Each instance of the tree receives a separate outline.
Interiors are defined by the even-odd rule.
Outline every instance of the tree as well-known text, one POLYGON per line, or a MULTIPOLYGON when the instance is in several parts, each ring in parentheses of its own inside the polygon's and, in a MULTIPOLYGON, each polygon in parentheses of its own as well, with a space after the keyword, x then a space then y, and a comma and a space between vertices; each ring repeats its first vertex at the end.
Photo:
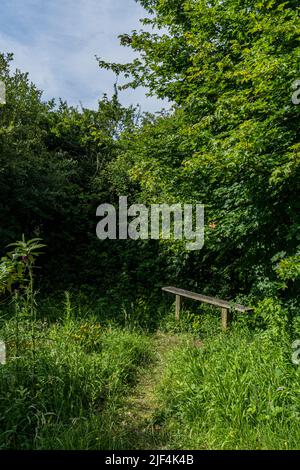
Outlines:
POLYGON ((202 253, 190 255, 188 283, 192 281, 203 284, 203 279, 211 278, 210 288, 230 293, 260 289, 260 279, 275 276, 272 259, 281 251, 293 256, 299 243, 299 203, 295 197, 299 189, 299 107, 292 103, 292 84, 299 76, 299 7, 295 1, 255 0, 184 0, 141 0, 140 2, 152 16, 143 22, 160 28, 161 32, 133 31, 129 41, 121 37, 121 43, 134 49, 140 56, 130 64, 108 64, 100 60, 100 65, 132 77, 127 86, 146 85, 151 93, 174 101, 177 108, 172 116, 145 127, 139 132, 130 152, 120 159, 132 162, 126 170, 130 180, 141 187, 141 196, 160 200, 195 201, 206 204, 207 229, 206 246, 202 253))

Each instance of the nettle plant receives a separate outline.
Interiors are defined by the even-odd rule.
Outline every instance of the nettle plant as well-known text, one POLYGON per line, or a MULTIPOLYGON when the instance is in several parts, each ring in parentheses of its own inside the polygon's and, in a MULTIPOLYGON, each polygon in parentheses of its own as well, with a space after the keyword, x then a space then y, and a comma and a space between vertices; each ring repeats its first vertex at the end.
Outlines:
POLYGON ((22 320, 23 329, 29 327, 28 336, 30 348, 34 358, 36 347, 36 334, 35 330, 36 318, 36 307, 34 285, 34 267, 36 259, 41 253, 40 249, 47 246, 41 243, 41 238, 36 238, 26 241, 24 234, 21 240, 7 246, 14 249, 8 253, 0 260, 0 295, 8 294, 12 299, 15 306, 15 319, 13 331, 5 338, 7 343, 10 357, 19 358, 21 350, 21 338, 20 325, 22 320))
POLYGON ((7 253, 0 261, 0 294, 9 294, 14 298, 23 299, 26 312, 33 315, 34 309, 34 296, 33 275, 34 267, 36 259, 41 253, 40 249, 45 247, 40 238, 36 238, 26 241, 24 234, 21 241, 18 241, 9 245, 13 250, 7 253))

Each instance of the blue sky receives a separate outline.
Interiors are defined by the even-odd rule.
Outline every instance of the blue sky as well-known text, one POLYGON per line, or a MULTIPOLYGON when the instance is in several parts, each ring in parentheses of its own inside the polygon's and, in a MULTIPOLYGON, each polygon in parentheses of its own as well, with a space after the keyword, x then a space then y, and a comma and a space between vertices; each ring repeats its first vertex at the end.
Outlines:
MULTIPOLYGON (((77 105, 81 102, 86 107, 94 108, 103 93, 112 94, 115 76, 112 72, 100 70, 96 61, 95 54, 111 62, 127 62, 135 56, 130 49, 119 46, 118 35, 141 27, 139 19, 145 16, 145 11, 133 0, 1 0, 0 9, 0 52, 13 52, 15 57, 14 66, 29 73, 31 79, 44 93, 44 99, 60 97, 67 100, 69 104, 77 105)), ((165 102, 160 101, 155 98, 146 98, 145 90, 141 89, 121 92, 120 99, 124 105, 140 103, 143 111, 155 112, 169 105, 165 102)))

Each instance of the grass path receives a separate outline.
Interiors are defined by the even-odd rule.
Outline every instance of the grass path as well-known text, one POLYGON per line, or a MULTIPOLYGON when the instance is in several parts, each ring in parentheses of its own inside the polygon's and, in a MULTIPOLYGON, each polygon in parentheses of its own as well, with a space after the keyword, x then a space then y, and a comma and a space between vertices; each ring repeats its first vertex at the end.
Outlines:
POLYGON ((130 395, 126 399, 126 401, 121 413, 121 425, 126 432, 130 447, 133 449, 157 450, 168 449, 170 444, 170 438, 164 430, 163 424, 159 421, 159 404, 156 397, 155 390, 156 386, 161 380, 166 362, 168 353, 183 344, 185 338, 180 335, 172 335, 159 332, 153 338, 153 348, 155 352, 155 361, 146 368, 141 374, 137 384, 130 395))

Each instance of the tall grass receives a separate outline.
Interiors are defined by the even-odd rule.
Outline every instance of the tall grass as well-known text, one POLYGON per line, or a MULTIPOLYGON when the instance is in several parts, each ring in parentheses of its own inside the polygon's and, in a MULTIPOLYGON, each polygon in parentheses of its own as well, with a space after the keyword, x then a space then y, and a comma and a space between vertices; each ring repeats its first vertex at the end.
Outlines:
POLYGON ((67 297, 65 320, 51 325, 26 319, 18 323, 18 343, 16 343, 16 326, 14 318, 6 322, 0 333, 6 343, 8 352, 8 363, 0 368, 0 449, 49 449, 53 448, 72 449, 104 449, 122 446, 122 436, 118 435, 117 423, 115 417, 123 398, 135 382, 138 370, 151 360, 149 341, 147 336, 115 328, 104 328, 94 319, 81 321, 73 319, 71 305, 67 297), (31 354, 34 347, 35 355, 31 354))
MULTIPOLYGON (((127 400, 142 370, 151 375, 151 368, 145 368, 153 359, 154 342, 149 334, 143 333, 144 317, 150 310, 144 302, 120 309, 118 321, 99 322, 99 315, 80 307, 66 294, 63 310, 56 315, 57 320, 41 320, 46 316, 37 309, 37 320, 27 315, 22 306, 17 304, 14 315, 6 316, 0 327, 0 338, 6 342, 8 363, 0 366, 0 449, 124 449, 141 444, 128 436, 128 423, 122 421, 127 400)), ((292 342, 300 337, 299 318, 290 319, 291 310, 275 299, 265 299, 251 316, 236 315, 230 331, 221 333, 219 315, 211 308, 183 310, 180 322, 175 322, 173 308, 168 316, 159 311, 155 320, 171 338, 181 336, 170 354, 163 355, 161 367, 162 374, 153 392, 158 401, 150 421, 157 424, 164 439, 164 449, 300 449, 300 367, 292 363, 292 342)), ((147 447, 145 435, 141 438, 147 447)))
POLYGON ((288 331, 285 310, 273 301, 268 300, 262 303, 256 314, 256 321, 260 324, 260 328, 249 329, 246 325, 236 323, 231 331, 225 334, 219 333, 212 336, 207 335, 202 346, 197 346, 192 342, 174 351, 168 359, 163 379, 157 390, 160 401, 160 419, 172 436, 171 447, 189 449, 300 449, 300 367, 292 363, 291 337, 288 331))

